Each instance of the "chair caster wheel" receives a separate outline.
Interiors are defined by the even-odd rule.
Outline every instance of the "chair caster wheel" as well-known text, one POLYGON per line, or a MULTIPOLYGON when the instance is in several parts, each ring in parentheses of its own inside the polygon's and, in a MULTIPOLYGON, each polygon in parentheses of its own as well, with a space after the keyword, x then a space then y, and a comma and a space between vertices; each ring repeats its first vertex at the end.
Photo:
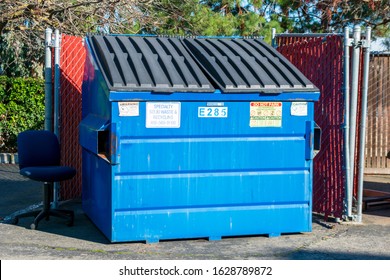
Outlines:
POLYGON ((36 223, 32 223, 30 226, 31 231, 32 230, 36 230, 37 227, 38 226, 34 224, 36 223))

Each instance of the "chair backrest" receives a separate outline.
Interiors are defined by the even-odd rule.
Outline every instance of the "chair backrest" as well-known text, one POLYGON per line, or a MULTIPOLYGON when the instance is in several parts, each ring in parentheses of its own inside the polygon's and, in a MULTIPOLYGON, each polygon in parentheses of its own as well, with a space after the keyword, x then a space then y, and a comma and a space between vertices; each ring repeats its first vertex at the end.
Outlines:
POLYGON ((54 166, 60 164, 60 148, 57 136, 53 133, 49 131, 41 130, 29 130, 19 133, 17 140, 19 165, 20 169, 27 167, 40 166, 54 166))

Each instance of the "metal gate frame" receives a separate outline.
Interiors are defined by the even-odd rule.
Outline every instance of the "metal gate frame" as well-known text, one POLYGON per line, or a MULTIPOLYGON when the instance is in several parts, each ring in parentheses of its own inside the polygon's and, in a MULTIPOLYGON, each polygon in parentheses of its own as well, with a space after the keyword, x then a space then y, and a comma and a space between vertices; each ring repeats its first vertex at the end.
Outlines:
MULTIPOLYGON (((353 29, 353 33, 350 32, 350 28, 346 27, 343 33, 309 34, 276 34, 276 30, 272 30, 272 45, 288 58, 306 75, 322 75, 326 72, 323 63, 317 64, 317 72, 308 73, 316 68, 309 63, 317 63, 328 58, 321 52, 329 41, 340 40, 340 44, 333 44, 337 51, 342 52, 342 65, 336 65, 341 68, 342 80, 330 80, 333 91, 337 86, 342 90, 338 93, 321 99, 317 106, 317 112, 324 109, 330 98, 337 98, 337 94, 343 94, 341 116, 342 122, 338 123, 338 129, 343 131, 343 138, 341 142, 332 134, 329 140, 333 145, 341 144, 342 158, 342 165, 338 169, 339 174, 331 174, 330 177, 335 176, 344 178, 341 183, 327 186, 329 192, 324 200, 331 200, 327 206, 329 210, 314 203, 314 211, 339 218, 361 222, 362 215, 365 136, 366 126, 368 80, 371 37, 371 28, 367 27, 362 41, 361 27, 357 25, 353 29), (333 193, 344 194, 344 200, 335 200, 330 198, 333 193), (311 60, 307 58, 315 52, 319 60, 311 60), (307 61, 307 64, 297 63, 296 56, 307 61), (342 212, 336 211, 343 208, 342 212), (319 49, 310 49, 310 47, 319 49)), ((313 190, 314 195, 324 185, 322 181, 315 180, 313 190)), ((329 164, 326 169, 334 169, 335 161, 330 157, 326 159, 329 164)), ((321 177, 320 171, 315 165, 321 157, 314 161, 315 168, 314 177, 321 177)), ((314 82, 321 90, 324 80, 318 79, 314 82)), ((325 178, 326 181, 334 182, 336 178, 325 178)), ((329 122, 325 125, 331 126, 335 124, 329 122)), ((321 152, 326 153, 326 149, 322 148, 321 152)), ((321 128, 327 130, 328 126, 321 128)))

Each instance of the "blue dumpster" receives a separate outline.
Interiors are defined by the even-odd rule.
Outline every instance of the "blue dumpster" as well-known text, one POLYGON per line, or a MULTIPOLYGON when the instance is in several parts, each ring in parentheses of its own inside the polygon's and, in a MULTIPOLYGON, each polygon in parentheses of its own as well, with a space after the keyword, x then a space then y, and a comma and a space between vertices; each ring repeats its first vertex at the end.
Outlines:
POLYGON ((143 241, 152 242, 169 239, 194 238, 206 238, 216 240, 226 236, 261 235, 277 236, 283 233, 310 232, 312 222, 312 162, 319 145, 320 132, 313 120, 313 103, 319 99, 319 90, 289 62, 260 39, 232 38, 181 38, 91 35, 86 38, 87 57, 82 94, 82 120, 80 124, 80 142, 83 151, 82 200, 84 211, 111 242, 143 241))

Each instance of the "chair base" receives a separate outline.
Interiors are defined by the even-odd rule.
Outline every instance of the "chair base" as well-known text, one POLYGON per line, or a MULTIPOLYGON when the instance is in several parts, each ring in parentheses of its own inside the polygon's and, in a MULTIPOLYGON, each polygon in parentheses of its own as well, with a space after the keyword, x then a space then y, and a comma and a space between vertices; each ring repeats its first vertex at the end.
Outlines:
POLYGON ((29 227, 34 230, 38 228, 38 223, 43 219, 49 220, 49 217, 52 216, 68 220, 67 221, 67 226, 73 226, 74 220, 74 212, 70 210, 56 209, 51 209, 50 204, 51 206, 51 199, 52 195, 53 183, 48 183, 44 183, 43 207, 44 208, 40 210, 36 210, 20 214, 13 217, 13 224, 17 224, 20 218, 29 217, 34 216, 35 218, 33 222, 29 227))
POLYGON ((70 210, 66 210, 52 209, 47 210, 43 209, 38 214, 35 218, 33 223, 29 227, 34 230, 38 228, 38 224, 42 219, 46 218, 46 220, 49 220, 49 217, 52 216, 58 217, 60 218, 67 219, 67 225, 69 226, 73 226, 74 220, 74 212, 70 210))

